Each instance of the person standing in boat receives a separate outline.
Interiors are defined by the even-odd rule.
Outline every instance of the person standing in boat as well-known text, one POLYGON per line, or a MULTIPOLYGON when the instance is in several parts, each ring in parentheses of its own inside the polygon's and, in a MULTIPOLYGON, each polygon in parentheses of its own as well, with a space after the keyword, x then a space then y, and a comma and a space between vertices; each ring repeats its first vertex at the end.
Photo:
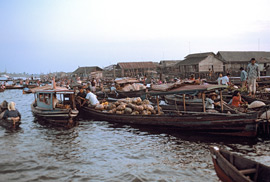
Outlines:
POLYGON ((94 94, 96 91, 96 80, 93 78, 91 82, 91 90, 94 94))
POLYGON ((241 72, 240 77, 242 88, 246 87, 247 77, 247 73, 242 66, 240 69, 241 72))
POLYGON ((21 120, 21 115, 19 111, 15 108, 15 104, 14 102, 10 102, 8 105, 8 110, 6 110, 3 116, 3 119, 6 119, 11 117, 14 118, 19 117, 21 120))
POLYGON ((248 64, 247 69, 247 76, 249 92, 249 96, 255 97, 256 89, 256 82, 257 78, 258 80, 260 79, 260 75, 258 63, 257 65, 256 62, 255 58, 252 58, 251 61, 252 62, 248 64))
POLYGON ((86 91, 87 94, 84 101, 82 105, 84 105, 87 101, 90 105, 91 106, 97 106, 95 105, 99 104, 99 102, 96 95, 95 94, 91 92, 89 88, 87 88, 86 91))

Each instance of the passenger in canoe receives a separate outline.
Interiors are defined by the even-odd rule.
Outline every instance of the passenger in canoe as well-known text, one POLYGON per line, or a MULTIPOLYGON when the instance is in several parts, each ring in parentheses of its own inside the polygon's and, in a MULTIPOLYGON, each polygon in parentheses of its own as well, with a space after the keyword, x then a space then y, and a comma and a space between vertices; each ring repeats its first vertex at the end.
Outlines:
POLYGON ((8 110, 6 110, 3 116, 3 119, 12 118, 17 118, 21 119, 21 115, 19 111, 15 108, 15 104, 14 102, 10 102, 8 105, 8 110))
POLYGON ((91 92, 89 88, 87 88, 86 91, 87 94, 84 101, 82 105, 84 105, 86 103, 90 104, 88 105, 91 106, 97 106, 95 105, 99 104, 99 102, 96 95, 95 94, 91 92))
POLYGON ((5 100, 1 103, 0 108, 0 119, 2 119, 4 114, 7 109, 8 111, 8 102, 5 100))
POLYGON ((246 102, 243 102, 241 96, 240 92, 237 90, 235 91, 234 92, 232 97, 232 101, 231 105, 235 107, 239 107, 243 104, 246 104, 246 102))

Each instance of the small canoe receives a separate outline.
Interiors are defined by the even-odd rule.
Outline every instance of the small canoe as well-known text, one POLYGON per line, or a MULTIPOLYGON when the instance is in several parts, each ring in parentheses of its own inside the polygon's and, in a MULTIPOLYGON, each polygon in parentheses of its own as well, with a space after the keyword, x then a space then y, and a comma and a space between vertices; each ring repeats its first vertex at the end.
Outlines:
POLYGON ((18 128, 21 123, 20 118, 18 117, 13 118, 12 116, 12 118, 2 119, 0 119, 0 125, 5 128, 9 129, 13 129, 18 128))
POLYGON ((249 159, 245 158, 241 156, 225 150, 220 149, 217 147, 210 147, 211 152, 215 170, 220 180, 224 182, 251 182, 255 181, 262 182, 270 182, 270 167, 249 159))

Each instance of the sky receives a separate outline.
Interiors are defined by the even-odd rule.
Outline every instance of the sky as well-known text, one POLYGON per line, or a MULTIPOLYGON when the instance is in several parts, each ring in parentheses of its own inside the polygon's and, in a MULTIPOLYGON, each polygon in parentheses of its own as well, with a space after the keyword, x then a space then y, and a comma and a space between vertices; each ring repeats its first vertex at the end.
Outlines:
POLYGON ((120 62, 152 61, 157 62, 161 60, 183 60, 188 54, 204 52, 233 51, 270 51, 270 0, 264 0, 148 0, 0 0, 0 72, 21 73, 46 73, 63 71, 71 72, 82 66, 98 66, 102 68, 120 62))

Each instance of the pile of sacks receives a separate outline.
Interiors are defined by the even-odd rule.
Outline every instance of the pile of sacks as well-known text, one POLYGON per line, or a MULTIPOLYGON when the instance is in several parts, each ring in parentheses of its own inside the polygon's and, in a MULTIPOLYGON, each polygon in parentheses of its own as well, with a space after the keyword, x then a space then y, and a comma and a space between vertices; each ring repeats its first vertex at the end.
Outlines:
MULTIPOLYGON (((151 105, 149 100, 143 100, 139 97, 135 97, 137 98, 128 98, 119 100, 113 103, 110 103, 106 102, 96 106, 95 109, 106 113, 119 114, 139 115, 154 115, 158 113, 157 110, 157 106, 156 108, 151 105)), ((165 114, 161 111, 161 107, 160 110, 160 114, 165 114)))

